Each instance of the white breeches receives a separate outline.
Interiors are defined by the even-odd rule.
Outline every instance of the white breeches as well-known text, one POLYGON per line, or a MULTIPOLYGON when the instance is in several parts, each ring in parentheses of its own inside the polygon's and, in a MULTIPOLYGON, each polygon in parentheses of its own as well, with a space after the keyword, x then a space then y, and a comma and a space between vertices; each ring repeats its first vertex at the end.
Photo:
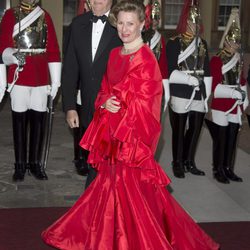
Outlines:
POLYGON ((190 111, 202 112, 205 113, 205 104, 203 100, 193 100, 188 108, 185 107, 187 107, 189 103, 189 99, 179 98, 180 97, 171 96, 170 103, 171 108, 174 112, 179 113, 186 113, 190 111))
POLYGON ((229 122, 234 123, 242 124, 241 123, 241 118, 239 114, 225 114, 227 113, 223 111, 213 110, 212 108, 212 118, 213 122, 217 124, 217 125, 224 126, 228 126, 229 122))
POLYGON ((30 109, 41 112, 45 112, 47 108, 47 107, 48 85, 36 87, 30 87, 26 86, 14 85, 14 86, 10 94, 11 100, 11 107, 13 111, 18 112, 25 112, 30 109))

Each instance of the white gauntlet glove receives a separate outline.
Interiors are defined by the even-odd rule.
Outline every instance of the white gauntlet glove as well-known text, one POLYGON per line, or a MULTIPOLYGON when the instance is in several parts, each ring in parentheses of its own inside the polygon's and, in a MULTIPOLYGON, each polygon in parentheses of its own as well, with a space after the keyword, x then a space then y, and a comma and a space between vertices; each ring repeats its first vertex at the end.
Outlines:
POLYGON ((212 77, 205 76, 203 80, 204 80, 205 87, 206 93, 206 97, 204 101, 205 103, 205 111, 208 112, 208 100, 211 94, 212 90, 212 77))
POLYGON ((234 99, 242 101, 242 99, 243 97, 241 92, 235 89, 233 89, 232 94, 232 99, 234 99))
POLYGON ((0 104, 4 96, 6 87, 7 85, 6 67, 5 64, 0 64, 0 104))
POLYGON ((163 80, 164 94, 165 99, 164 112, 166 109, 167 105, 170 98, 170 94, 169 83, 168 79, 163 79, 162 82, 163 80))
POLYGON ((215 89, 214 94, 214 98, 231 98, 236 99, 240 98, 240 99, 242 98, 241 94, 237 91, 234 90, 234 88, 229 86, 229 85, 222 84, 218 84, 215 89), (237 95, 236 91, 237 92, 239 93, 237 95))
POLYGON ((174 70, 171 74, 169 79, 170 85, 171 83, 180 84, 184 84, 196 87, 199 86, 199 80, 195 77, 178 70, 174 70))
POLYGON ((218 84, 215 89, 214 96, 216 98, 230 98, 241 101, 245 101, 243 100, 243 96, 241 92, 242 91, 237 90, 236 86, 226 85, 222 84, 218 84))
POLYGON ((51 95, 53 99, 56 97, 58 90, 61 84, 61 70, 62 66, 61 62, 50 62, 52 63, 48 63, 50 75, 51 81, 51 83, 49 95, 51 95))
POLYGON ((196 77, 192 76, 189 76, 188 82, 190 86, 194 86, 195 87, 199 86, 199 81, 196 77))
POLYGON ((242 91, 246 92, 245 93, 245 99, 243 103, 243 109, 246 110, 249 105, 249 102, 247 89, 247 85, 243 85, 245 86, 241 86, 242 91))
POLYGON ((2 59, 5 65, 7 65, 7 66, 15 64, 20 66, 22 67, 25 63, 25 55, 22 53, 18 52, 18 50, 13 48, 7 48, 3 51, 2 55, 2 59))

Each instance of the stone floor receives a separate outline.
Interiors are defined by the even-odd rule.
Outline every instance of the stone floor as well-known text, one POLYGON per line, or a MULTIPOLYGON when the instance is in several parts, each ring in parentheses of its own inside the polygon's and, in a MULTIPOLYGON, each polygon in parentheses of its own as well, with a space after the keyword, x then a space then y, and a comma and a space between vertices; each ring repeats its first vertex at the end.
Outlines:
MULTIPOLYGON (((244 120, 237 153, 236 166, 237 173, 244 178, 244 183, 231 183, 228 185, 221 184, 217 182, 212 178, 211 165, 211 139, 206 128, 203 129, 196 159, 197 165, 206 172, 206 176, 202 177, 198 177, 188 174, 185 179, 178 179, 173 176, 171 168, 171 132, 167 114, 164 123, 164 132, 163 130, 158 156, 160 164, 172 180, 170 188, 174 196, 196 221, 201 222, 226 221, 250 221, 250 135, 246 120, 244 120)), ((8 98, 6 98, 0 107, 0 157, 1 161, 0 172, 0 208, 39 207, 48 207, 71 206, 83 191, 86 177, 78 176, 72 164, 73 150, 72 136, 64 119, 64 115, 59 104, 56 106, 50 154, 46 171, 49 177, 49 181, 39 181, 28 175, 25 176, 25 181, 21 183, 14 183, 11 178, 13 171, 14 155, 12 141, 12 131, 10 106, 8 98)))

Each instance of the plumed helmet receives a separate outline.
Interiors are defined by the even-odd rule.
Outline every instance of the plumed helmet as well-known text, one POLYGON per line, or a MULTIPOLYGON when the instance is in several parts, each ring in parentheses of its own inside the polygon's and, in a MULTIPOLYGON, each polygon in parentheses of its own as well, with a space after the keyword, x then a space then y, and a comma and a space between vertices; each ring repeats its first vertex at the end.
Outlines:
POLYGON ((236 21, 233 21, 233 22, 229 31, 226 37, 226 40, 231 41, 233 41, 235 43, 240 43, 241 39, 241 32, 240 28, 237 24, 236 21))
POLYGON ((28 1, 26 0, 22 0, 21 3, 29 4, 33 6, 39 3, 41 1, 39 0, 28 1))
POLYGON ((152 20, 160 20, 161 12, 160 14, 161 10, 161 7, 159 1, 155 0, 152 2, 152 6, 151 15, 152 20))
POLYGON ((224 48, 223 47, 225 41, 232 42, 239 44, 240 44, 241 40, 241 33, 240 22, 239 13, 239 9, 235 8, 232 8, 231 13, 228 20, 223 36, 220 43, 220 48, 224 48))
POLYGON ((40 2, 40 0, 26 1, 28 0, 24 1, 26 0, 23 0, 23 2, 27 2, 34 5, 40 2))
POLYGON ((147 30, 151 28, 152 26, 153 20, 159 21, 160 19, 161 6, 158 0, 152 0, 154 1, 150 1, 146 6, 145 11, 146 18, 145 19, 145 29, 147 30))
POLYGON ((201 26, 201 18, 199 5, 199 1, 197 0, 185 0, 180 17, 179 22, 176 29, 177 33, 185 33, 187 28, 187 22, 190 21, 193 23, 195 23, 199 22, 200 28, 200 33, 204 32, 203 31, 203 26, 201 26))
POLYGON ((197 5, 193 5, 191 6, 190 6, 187 20, 190 21, 195 24, 195 23, 199 21, 200 17, 200 10, 198 6, 197 5))

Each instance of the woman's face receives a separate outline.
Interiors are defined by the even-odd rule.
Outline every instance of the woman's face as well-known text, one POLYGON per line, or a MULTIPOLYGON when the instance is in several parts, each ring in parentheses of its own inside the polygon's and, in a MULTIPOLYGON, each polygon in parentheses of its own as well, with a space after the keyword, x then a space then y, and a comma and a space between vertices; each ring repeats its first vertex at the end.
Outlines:
POLYGON ((240 46, 240 45, 235 42, 231 41, 228 41, 226 39, 224 45, 226 49, 232 53, 235 53, 239 50, 240 46))
POLYGON ((141 31, 143 27, 144 23, 144 21, 142 22, 140 22, 138 14, 135 12, 128 12, 120 11, 117 17, 117 26, 118 34, 123 43, 128 43, 132 42, 136 39, 141 35, 141 31))
POLYGON ((187 22, 187 29, 186 29, 188 33, 190 33, 194 35, 196 34, 196 28, 200 28, 198 27, 200 26, 194 23, 189 20, 187 22))

